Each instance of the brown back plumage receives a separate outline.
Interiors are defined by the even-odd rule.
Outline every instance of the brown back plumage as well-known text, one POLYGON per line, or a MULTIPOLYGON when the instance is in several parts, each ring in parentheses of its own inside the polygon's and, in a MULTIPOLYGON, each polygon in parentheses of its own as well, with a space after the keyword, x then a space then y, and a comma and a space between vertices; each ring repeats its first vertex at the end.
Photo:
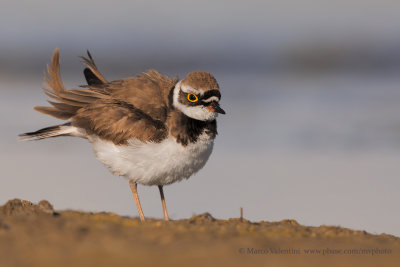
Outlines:
POLYGON ((36 106, 34 109, 42 113, 64 120, 69 119, 76 114, 77 111, 81 108, 107 96, 91 90, 78 89, 66 90, 61 79, 60 73, 59 54, 59 50, 55 49, 52 60, 51 66, 47 65, 47 72, 45 75, 45 84, 49 89, 43 88, 46 95, 59 102, 48 101, 53 107, 36 106))
POLYGON ((151 114, 152 117, 159 120, 165 121, 167 115, 168 103, 168 97, 170 90, 174 87, 178 80, 164 76, 154 70, 149 70, 149 71, 138 76, 115 81, 109 83, 101 86, 89 86, 89 88, 98 92, 108 95, 113 99, 118 99, 118 100, 133 104, 136 108, 142 110, 147 114, 151 114))
POLYGON ((151 70, 136 77, 109 82, 102 75, 97 68, 89 52, 88 57, 83 59, 88 70, 85 74, 88 84, 85 89, 74 89, 66 90, 62 82, 60 74, 59 53, 57 48, 53 55, 51 66, 47 66, 48 72, 45 76, 45 84, 49 89, 43 88, 45 94, 58 102, 49 101, 52 107, 39 106, 34 109, 40 112, 60 119, 71 120, 71 125, 85 129, 88 134, 95 134, 104 139, 112 141, 117 144, 125 144, 129 138, 135 138, 144 141, 151 141, 158 142, 167 136, 168 131, 165 125, 168 111, 168 96, 170 91, 178 81, 162 75, 155 70, 151 70))
POLYGON ((84 71, 85 77, 88 83, 88 85, 95 84, 103 84, 108 83, 108 82, 99 71, 89 51, 87 49, 87 52, 88 58, 81 56, 81 58, 86 66, 87 67, 84 71))

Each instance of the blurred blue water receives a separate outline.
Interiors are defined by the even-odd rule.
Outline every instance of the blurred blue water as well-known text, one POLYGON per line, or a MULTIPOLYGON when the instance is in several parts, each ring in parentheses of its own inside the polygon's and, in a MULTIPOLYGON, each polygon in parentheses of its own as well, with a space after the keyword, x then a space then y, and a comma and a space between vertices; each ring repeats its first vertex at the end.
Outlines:
MULTIPOLYGON (((400 170, 400 93, 398 86, 400 79, 398 75, 366 73, 334 73, 299 75, 291 72, 257 73, 244 71, 238 73, 214 72, 222 88, 222 105, 228 115, 218 117, 219 134, 213 155, 204 170, 186 182, 175 184, 166 188, 169 208, 173 217, 180 218, 208 210, 218 217, 237 217, 238 208, 244 205, 247 218, 254 220, 278 220, 286 218, 294 218, 305 224, 337 224, 379 233, 386 232, 399 235, 400 216, 396 213, 399 196, 396 190, 400 185, 398 174, 400 170), (228 189, 232 194, 220 194, 228 189)), ((92 210, 107 210, 130 215, 136 214, 127 183, 121 178, 112 176, 93 156, 89 146, 85 140, 63 138, 27 143, 16 142, 16 134, 59 123, 59 121, 32 111, 33 105, 44 104, 45 97, 40 89, 41 77, 30 80, 3 79, 1 83, 0 115, 1 121, 0 159, 2 171, 1 202, 16 196, 36 201, 47 198, 58 208, 70 208, 92 210)), ((154 188, 140 187, 146 215, 161 217, 158 197, 154 188)), ((81 74, 77 72, 73 75, 65 75, 66 85, 80 84, 81 74)))

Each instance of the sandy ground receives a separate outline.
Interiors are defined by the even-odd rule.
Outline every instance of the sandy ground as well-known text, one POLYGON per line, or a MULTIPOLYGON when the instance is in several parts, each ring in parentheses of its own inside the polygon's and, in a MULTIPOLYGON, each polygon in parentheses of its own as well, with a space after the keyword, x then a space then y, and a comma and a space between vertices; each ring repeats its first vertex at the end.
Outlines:
POLYGON ((89 213, 74 211, 55 211, 48 201, 41 201, 37 205, 25 200, 13 199, 0 207, 0 266, 176 266, 256 266, 400 266, 400 238, 389 235, 373 235, 366 232, 331 226, 310 227, 299 225, 295 220, 286 220, 278 222, 252 222, 238 218, 223 220, 215 219, 209 214, 203 214, 187 219, 166 222, 149 218, 144 224, 137 218, 122 217, 112 213, 89 213))

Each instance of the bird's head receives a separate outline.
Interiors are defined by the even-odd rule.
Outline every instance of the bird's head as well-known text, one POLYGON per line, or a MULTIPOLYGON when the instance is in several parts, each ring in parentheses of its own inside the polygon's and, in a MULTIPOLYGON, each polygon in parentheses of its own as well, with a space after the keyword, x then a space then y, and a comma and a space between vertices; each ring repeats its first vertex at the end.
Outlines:
POLYGON ((173 90, 173 106, 182 112, 187 116, 194 119, 202 121, 212 121, 217 117, 218 113, 225 114, 225 111, 218 105, 221 97, 219 86, 215 78, 210 73, 201 71, 190 72, 183 80, 178 82, 173 90))

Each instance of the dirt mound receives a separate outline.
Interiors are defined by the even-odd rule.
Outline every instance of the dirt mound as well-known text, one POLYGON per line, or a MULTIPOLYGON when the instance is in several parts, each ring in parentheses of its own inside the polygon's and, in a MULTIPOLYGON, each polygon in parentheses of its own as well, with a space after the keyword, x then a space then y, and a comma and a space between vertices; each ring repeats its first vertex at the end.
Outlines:
POLYGON ((8 201, 4 206, 0 206, 0 215, 3 216, 12 216, 27 215, 45 213, 51 214, 55 214, 53 207, 48 201, 44 200, 41 201, 36 205, 29 201, 17 199, 15 199, 8 201))
POLYGON ((333 226, 310 227, 301 225, 293 220, 285 220, 278 222, 251 222, 245 219, 235 218, 227 220, 219 220, 207 213, 180 220, 167 222, 149 218, 144 224, 137 218, 122 217, 112 213, 89 213, 74 211, 54 211, 52 205, 46 201, 41 201, 36 205, 28 201, 13 199, 0 208, 0 266, 176 266, 215 266, 223 264, 230 266, 264 265, 269 264, 283 266, 366 266, 397 266, 400 261, 400 239, 390 235, 373 235, 366 232, 333 226))

